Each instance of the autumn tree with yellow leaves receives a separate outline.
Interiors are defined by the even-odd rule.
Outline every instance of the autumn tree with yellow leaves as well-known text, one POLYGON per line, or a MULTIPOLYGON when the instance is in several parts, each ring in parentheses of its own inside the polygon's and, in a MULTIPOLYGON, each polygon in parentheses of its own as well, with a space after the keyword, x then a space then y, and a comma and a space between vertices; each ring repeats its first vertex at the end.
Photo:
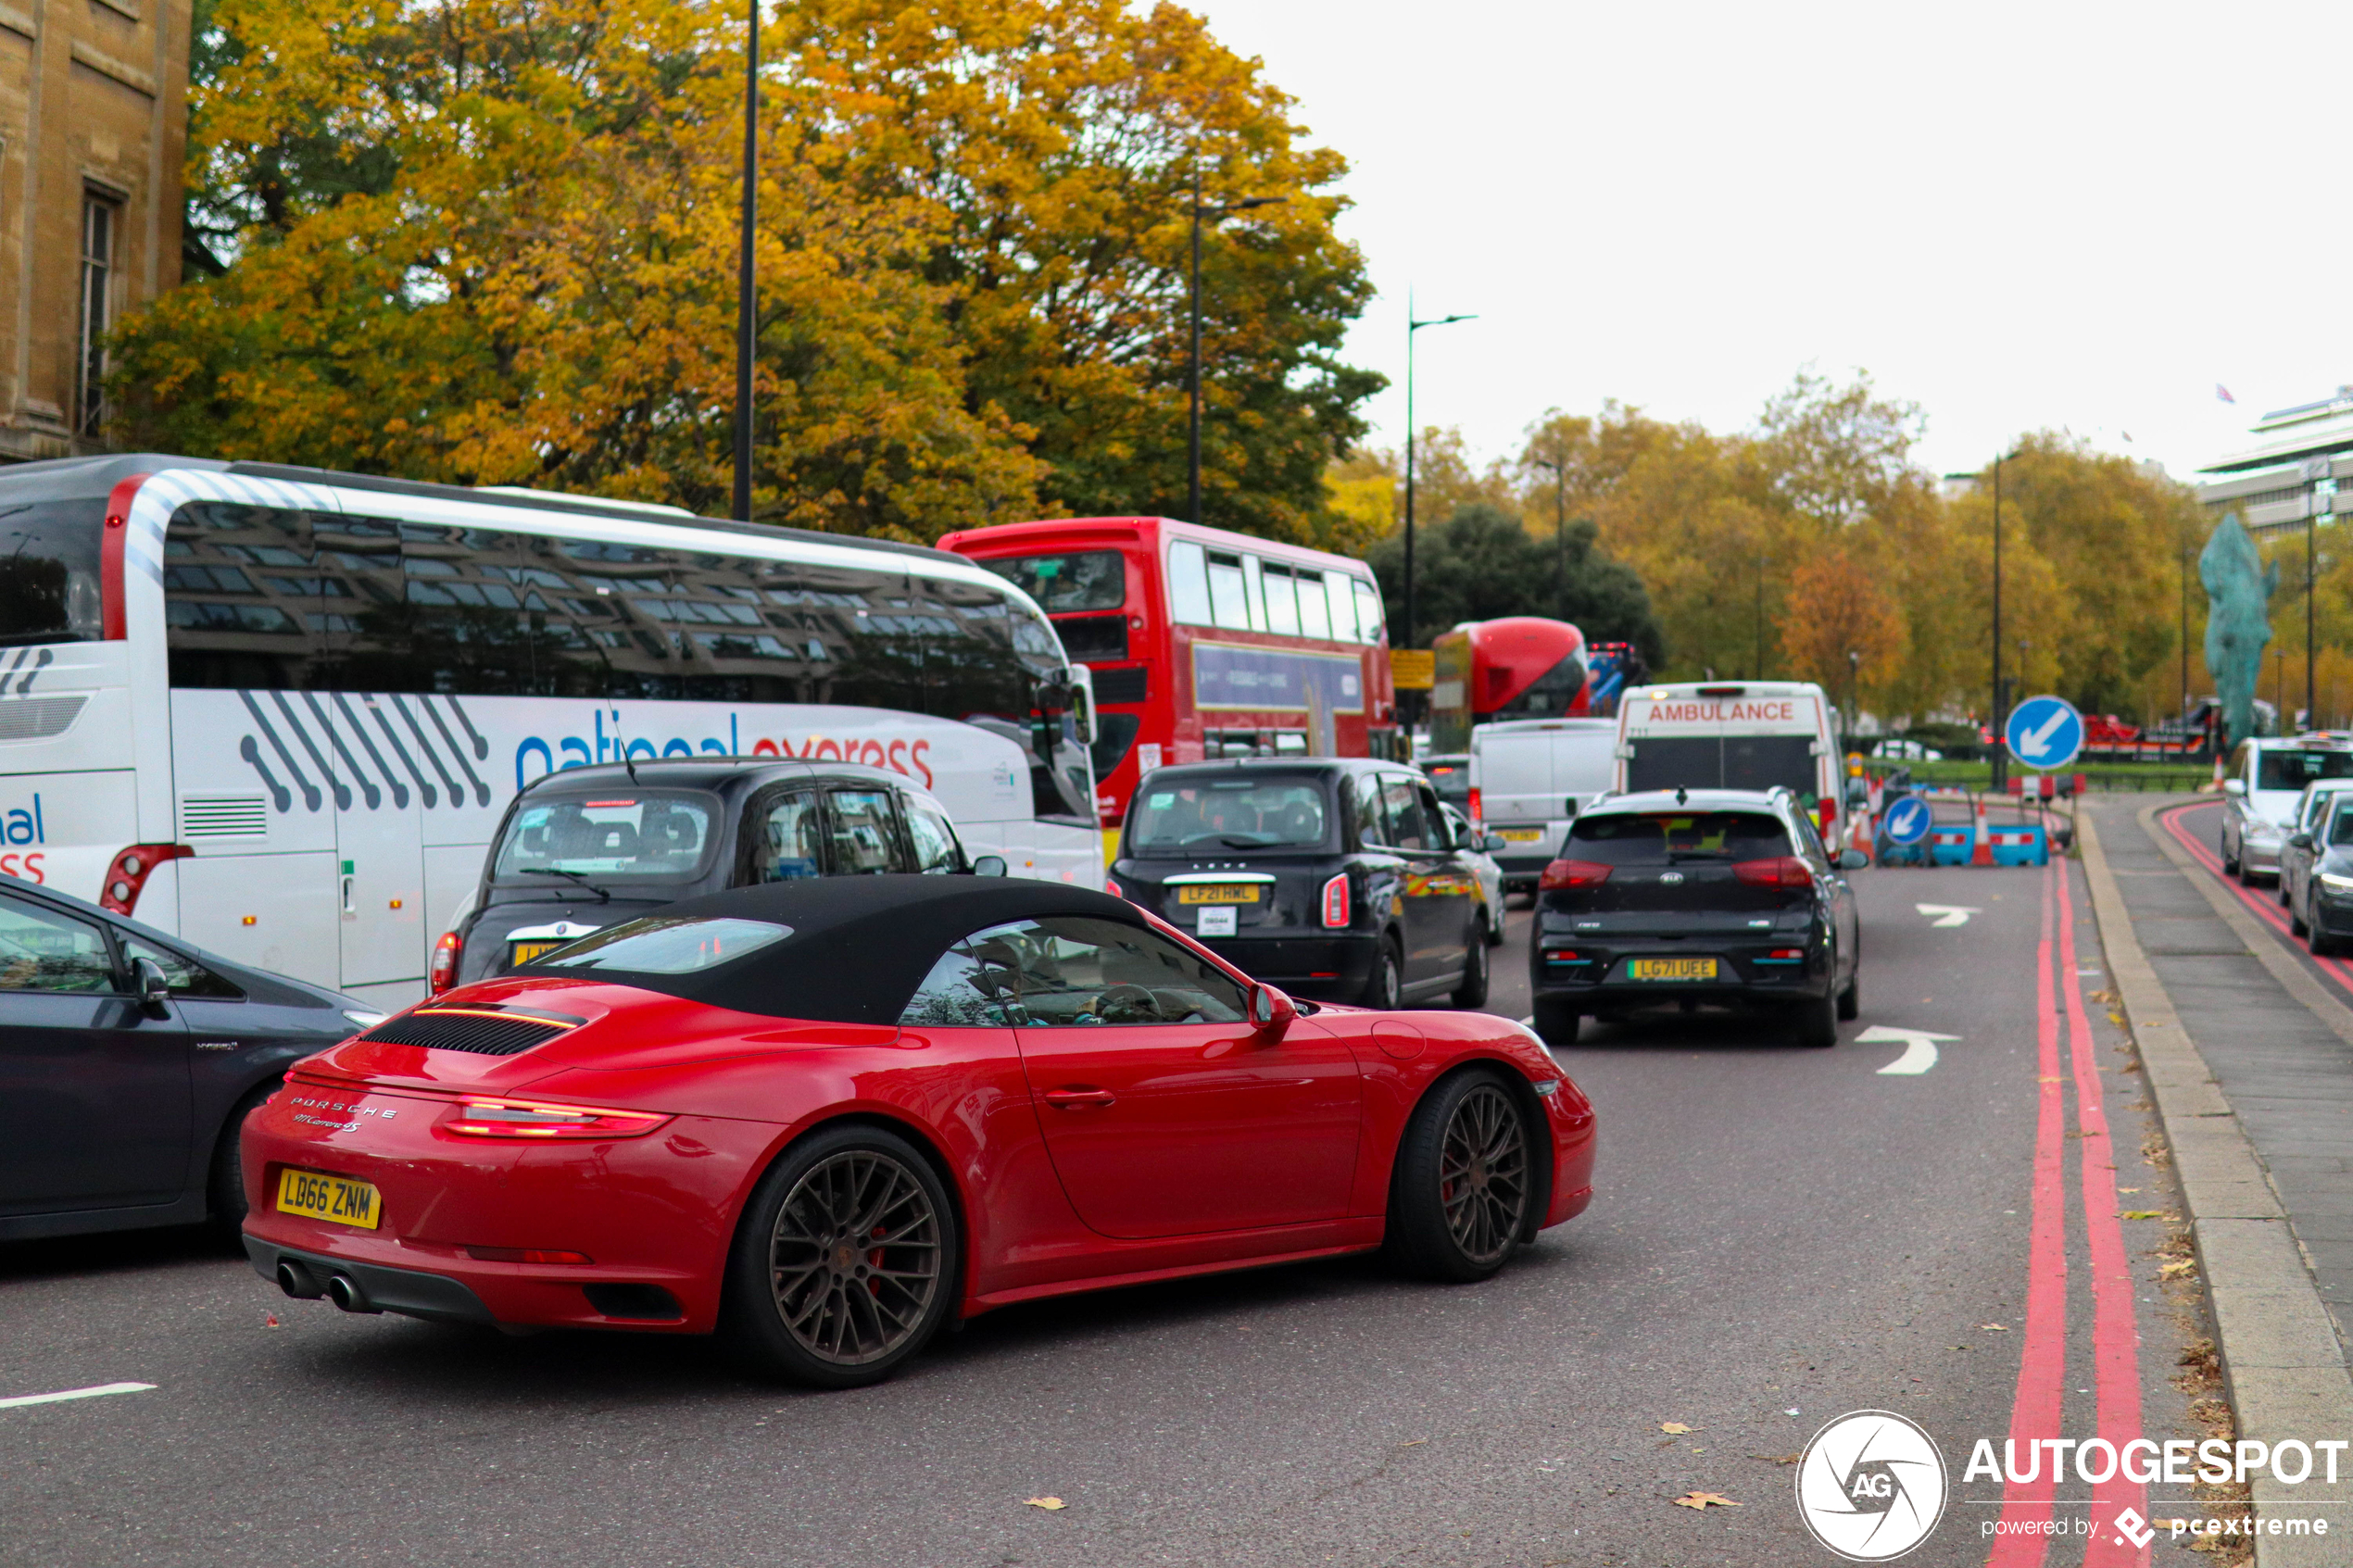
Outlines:
MULTIPOLYGON (((1100 0, 950 0, 912 10, 865 0, 806 0, 765 23, 760 146, 755 512, 761 520, 907 538, 1059 510, 1176 511, 1185 493, 1185 274, 1189 202, 1283 196, 1214 233, 1203 263, 1207 521, 1300 539, 1331 533, 1323 470, 1363 430, 1358 409, 1380 381, 1339 360, 1340 338, 1370 295, 1360 257, 1332 233, 1340 157, 1305 144, 1284 95, 1182 10, 1100 0)), ((125 325, 113 382, 120 443, 468 483, 527 484, 717 508, 729 492, 744 32, 740 10, 700 0, 459 0, 324 8, 281 0, 217 0, 192 101, 191 224, 216 265, 125 325)))

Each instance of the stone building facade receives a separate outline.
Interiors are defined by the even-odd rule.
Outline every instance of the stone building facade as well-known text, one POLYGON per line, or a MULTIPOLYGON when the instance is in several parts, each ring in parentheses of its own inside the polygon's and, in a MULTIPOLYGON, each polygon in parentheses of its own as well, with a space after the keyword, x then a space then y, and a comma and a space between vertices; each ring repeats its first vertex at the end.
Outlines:
POLYGON ((0 0, 0 460, 23 460, 101 450, 103 335, 130 311, 179 281, 190 0, 0 0))

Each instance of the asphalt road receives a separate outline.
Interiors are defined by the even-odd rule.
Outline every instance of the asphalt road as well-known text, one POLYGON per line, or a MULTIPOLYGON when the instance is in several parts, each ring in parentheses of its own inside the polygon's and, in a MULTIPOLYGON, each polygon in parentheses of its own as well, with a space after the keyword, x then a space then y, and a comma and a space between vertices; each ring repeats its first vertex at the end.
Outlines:
MULTIPOLYGON (((2203 1331, 2189 1290, 2156 1284, 2164 1223, 2108 1217, 2171 1209, 2165 1169, 2145 1162, 2138 1075, 2099 1002, 2087 1003, 2081 1044, 2056 1023, 2056 1071, 2037 1032, 2045 872, 1886 870, 1856 873, 1867 926, 1862 1016, 1834 1050, 1800 1049, 1755 1019, 1672 1014, 1595 1029, 1563 1059, 1602 1119, 1597 1201, 1486 1285, 1453 1289, 1392 1280, 1370 1261, 1294 1267, 1013 1309, 976 1321, 883 1388, 811 1396, 743 1382, 697 1342, 575 1334, 510 1339, 282 1299, 217 1243, 174 1232, 0 1248, 0 1398, 135 1380, 152 1391, 0 1411, 0 1562, 10 1563, 598 1563, 706 1565, 1831 1563, 1800 1525, 1787 1461, 1826 1419, 1866 1407, 1904 1413, 1936 1436, 1954 1482, 1945 1521, 1906 1563, 1983 1563, 2002 1486, 1961 1474, 1974 1439, 2032 1432, 2045 1404, 2073 1436, 2110 1430, 2129 1394, 2150 1437, 2204 1436, 2172 1382, 2180 1347, 2203 1331), (1873 1024, 1947 1035, 1926 1073, 1883 1074, 1908 1047, 1855 1039, 1873 1024), (2095 1304, 2091 1252, 2105 1219, 2130 1268, 2095 1304), (2086 1140, 2077 1077, 2113 1123, 2113 1177, 2086 1140), (1964 924, 1936 926, 1918 904, 1975 907, 1964 924), (2033 1262, 2038 1135, 2047 1243, 2033 1262), (1738 1507, 1677 1507, 1692 1492, 1716 1492, 1738 1507)), ((1497 960, 1494 1011, 1526 1015, 1524 912, 1497 960)), ((2082 992, 2106 984, 2079 874, 2072 898, 2082 992)), ((2057 1517, 2083 1516, 2089 1486, 2069 1481, 2057 1517)), ((2045 1561, 2085 1562, 2083 1537, 2069 1537, 2045 1561)), ((2192 1560, 2159 1537, 2158 1561, 2192 1560)))

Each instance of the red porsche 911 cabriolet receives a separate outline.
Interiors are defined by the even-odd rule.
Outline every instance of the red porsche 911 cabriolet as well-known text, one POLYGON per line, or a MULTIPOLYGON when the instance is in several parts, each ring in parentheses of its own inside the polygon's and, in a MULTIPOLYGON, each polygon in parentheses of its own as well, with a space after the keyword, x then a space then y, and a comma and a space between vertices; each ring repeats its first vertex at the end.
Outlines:
POLYGON ((832 1387, 888 1376, 950 1318, 1058 1293, 1384 1248, 1407 1270, 1440 1280, 1476 1281, 1591 1201, 1592 1109, 1527 1030, 1488 1014, 1316 1009, 1250 981, 1127 900, 1048 883, 881 876, 771 884, 686 901, 549 953, 518 972, 435 997, 300 1064, 245 1127, 245 1246, 256 1269, 291 1296, 448 1321, 720 1334, 760 1370, 832 1387))

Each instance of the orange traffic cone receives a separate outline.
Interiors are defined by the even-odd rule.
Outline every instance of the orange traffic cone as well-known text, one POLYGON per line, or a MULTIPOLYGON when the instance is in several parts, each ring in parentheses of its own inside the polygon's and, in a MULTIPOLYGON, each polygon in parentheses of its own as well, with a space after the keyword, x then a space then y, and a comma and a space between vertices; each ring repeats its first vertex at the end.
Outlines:
POLYGON ((1974 847, 1969 863, 1974 867, 1993 867, 1995 863, 1991 844, 1983 798, 1979 796, 1974 797, 1973 832, 1974 847))

